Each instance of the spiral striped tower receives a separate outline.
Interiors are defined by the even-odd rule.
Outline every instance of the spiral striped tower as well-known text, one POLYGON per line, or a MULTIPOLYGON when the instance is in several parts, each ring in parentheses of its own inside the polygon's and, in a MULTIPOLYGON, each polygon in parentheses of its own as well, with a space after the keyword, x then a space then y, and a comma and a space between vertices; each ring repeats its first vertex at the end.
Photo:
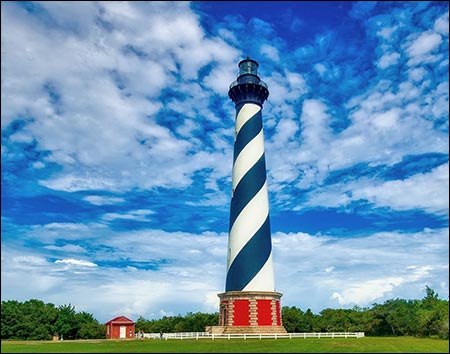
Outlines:
POLYGON ((236 112, 234 151, 232 177, 232 196, 231 200, 226 280, 225 293, 218 294, 220 301, 219 324, 223 333, 255 333, 270 332, 275 333, 286 332, 281 323, 280 300, 282 294, 275 292, 269 212, 268 192, 267 187, 263 129, 261 112, 263 104, 269 95, 267 85, 258 77, 258 63, 248 57, 239 63, 239 74, 237 80, 231 84, 228 94, 235 104, 236 112))

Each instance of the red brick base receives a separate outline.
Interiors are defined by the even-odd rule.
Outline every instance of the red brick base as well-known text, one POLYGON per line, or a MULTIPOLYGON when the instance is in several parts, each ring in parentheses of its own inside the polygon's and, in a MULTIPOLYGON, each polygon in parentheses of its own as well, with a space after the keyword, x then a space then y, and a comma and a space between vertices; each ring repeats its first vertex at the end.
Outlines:
POLYGON ((255 333, 262 332, 267 333, 271 332, 276 333, 284 333, 286 332, 282 324, 280 299, 283 294, 276 292, 252 291, 245 292, 237 291, 231 291, 224 293, 218 294, 220 300, 219 323, 219 327, 222 328, 221 332, 226 333, 246 333, 255 333))

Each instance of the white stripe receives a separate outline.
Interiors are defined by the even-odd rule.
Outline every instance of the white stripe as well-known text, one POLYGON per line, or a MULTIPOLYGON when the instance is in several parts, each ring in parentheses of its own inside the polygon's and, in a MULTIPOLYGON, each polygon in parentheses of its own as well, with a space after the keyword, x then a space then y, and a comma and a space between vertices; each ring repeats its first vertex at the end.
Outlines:
POLYGON ((272 257, 272 251, 265 264, 252 280, 246 285, 242 291, 271 291, 271 292, 275 291, 274 280, 273 264, 272 257))
POLYGON ((237 137, 237 135, 244 124, 260 110, 261 110, 261 107, 255 104, 251 103, 246 103, 241 109, 238 114, 236 118, 236 122, 235 126, 236 128, 235 133, 237 137))
POLYGON ((229 238, 228 262, 227 270, 230 268, 231 264, 237 255, 245 245, 263 224, 269 214, 267 180, 258 192, 243 209, 236 219, 230 231, 229 238))
POLYGON ((248 171, 259 159, 264 152, 264 141, 263 130, 261 130, 244 148, 240 153, 236 159, 233 167, 232 178, 232 185, 233 191, 239 182, 242 178, 248 171))

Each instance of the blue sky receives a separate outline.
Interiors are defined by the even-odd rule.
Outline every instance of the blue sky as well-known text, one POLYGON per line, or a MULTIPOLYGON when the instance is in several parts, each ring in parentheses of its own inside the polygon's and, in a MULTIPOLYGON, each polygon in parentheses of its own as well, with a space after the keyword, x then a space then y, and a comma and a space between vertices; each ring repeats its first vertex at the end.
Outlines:
POLYGON ((326 308, 366 307, 393 298, 422 299, 427 285, 448 300, 449 123, 448 72, 449 22, 448 2, 1 2, 2 245, 1 299, 23 301, 33 298, 57 304, 70 304, 104 322, 118 315, 151 319, 167 315, 218 311, 218 293, 224 292, 225 280, 235 109, 226 92, 238 73, 237 63, 248 55, 259 62, 259 75, 268 84, 270 95, 263 109, 263 115, 276 291, 283 293, 282 304, 319 312, 326 308))

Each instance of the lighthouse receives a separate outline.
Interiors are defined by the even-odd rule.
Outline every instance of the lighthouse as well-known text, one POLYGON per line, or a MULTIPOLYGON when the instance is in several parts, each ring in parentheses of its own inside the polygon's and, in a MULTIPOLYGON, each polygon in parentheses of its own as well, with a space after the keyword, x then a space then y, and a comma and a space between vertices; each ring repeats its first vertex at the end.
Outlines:
POLYGON ((263 104, 269 95, 268 87, 258 76, 258 63, 248 57, 238 63, 239 71, 237 79, 230 86, 228 94, 235 105, 236 111, 232 176, 232 193, 231 197, 225 293, 218 294, 220 300, 219 325, 214 331, 221 333, 285 333, 281 318, 281 293, 275 291, 269 211, 269 205, 266 172, 262 111, 263 104))

